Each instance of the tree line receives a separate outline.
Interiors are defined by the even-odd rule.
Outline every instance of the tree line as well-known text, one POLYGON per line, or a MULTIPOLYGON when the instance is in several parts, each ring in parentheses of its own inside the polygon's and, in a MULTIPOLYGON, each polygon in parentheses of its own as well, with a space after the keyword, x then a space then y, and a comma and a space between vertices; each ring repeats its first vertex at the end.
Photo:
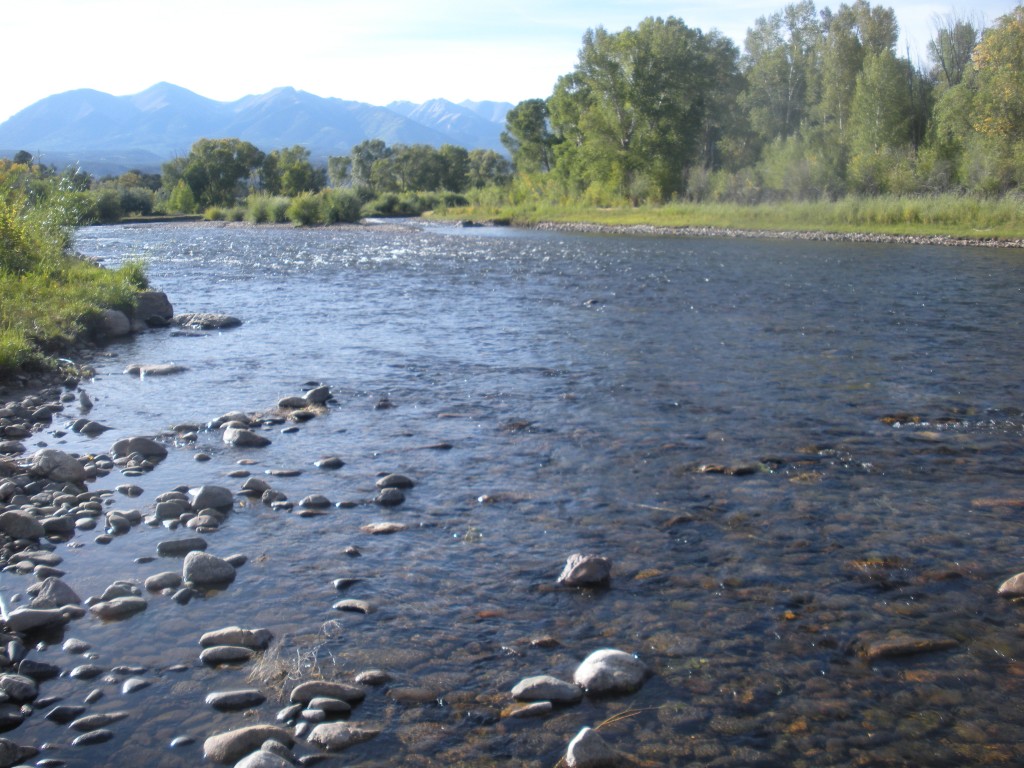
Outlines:
POLYGON ((747 33, 742 51, 716 31, 705 33, 676 18, 648 18, 615 34, 599 27, 585 33, 575 69, 559 78, 549 98, 524 100, 509 113, 503 141, 521 178, 555 198, 581 199, 594 204, 661 202, 675 199, 753 202, 784 199, 833 199, 845 195, 965 192, 1000 194, 1019 188, 1024 180, 1024 6, 1019 6, 987 28, 968 16, 937 17, 926 64, 916 64, 896 49, 899 29, 894 11, 862 0, 819 11, 811 0, 803 0, 757 20, 747 33))

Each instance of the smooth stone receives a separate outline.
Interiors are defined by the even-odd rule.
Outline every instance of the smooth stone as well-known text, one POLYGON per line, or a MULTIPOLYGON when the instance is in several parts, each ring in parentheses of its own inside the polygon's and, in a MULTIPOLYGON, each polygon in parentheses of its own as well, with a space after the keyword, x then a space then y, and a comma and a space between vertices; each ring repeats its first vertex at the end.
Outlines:
POLYGON ((104 668, 94 664, 83 664, 72 669, 68 674, 69 677, 77 679, 90 680, 100 676, 106 671, 104 668))
POLYGON ((161 460, 166 458, 168 452, 166 447, 151 437, 138 436, 127 438, 116 441, 112 446, 109 453, 116 458, 123 458, 135 453, 139 453, 148 459, 154 459, 161 460))
POLYGON ((561 584, 568 586, 595 586, 605 584, 610 580, 612 563, 609 559, 596 555, 575 553, 568 558, 563 570, 557 580, 561 584))
POLYGON ((341 469, 344 465, 344 461, 337 457, 325 457, 314 462, 314 466, 321 469, 341 469))
POLYGON ((122 711, 117 712, 89 715, 81 717, 75 720, 68 725, 70 729, 82 732, 94 731, 128 717, 130 713, 122 711))
POLYGON ((188 370, 185 366, 177 365, 172 363, 154 364, 137 364, 129 364, 122 373, 129 375, 137 375, 141 378, 148 376, 166 376, 184 372, 188 370))
POLYGON ((585 726, 570 743, 567 749, 565 761, 568 768, 614 768, 622 763, 622 757, 612 749, 596 730, 585 726))
POLYGON ((253 650, 249 648, 238 646, 213 646, 203 650, 200 654, 200 661, 205 664, 210 665, 241 663, 249 661, 253 655, 253 650))
POLYGON ((184 556, 196 551, 204 551, 209 544, 205 538, 198 536, 185 537, 187 538, 166 540, 158 543, 157 548, 158 555, 163 556, 184 556))
POLYGON ((314 697, 308 704, 308 709, 323 711, 328 715, 342 715, 350 713, 352 708, 349 703, 340 699, 328 697, 314 697))
POLYGON ((145 580, 144 585, 147 590, 153 592, 159 592, 165 589, 176 589, 182 585, 182 573, 175 571, 166 571, 150 576, 145 580))
POLYGON ((360 530, 365 533, 373 535, 384 535, 391 534, 403 531, 408 528, 405 524, 394 522, 380 522, 361 526, 360 530))
POLYGON ((121 689, 122 695, 129 695, 135 692, 143 689, 151 685, 151 681, 140 677, 130 677, 123 682, 121 689))
POLYGON ((271 444, 270 439, 251 430, 246 428, 234 427, 226 427, 223 432, 222 439, 224 443, 235 447, 248 448, 255 448, 264 447, 271 444))
POLYGON ((17 703, 30 702, 38 696, 38 685, 33 679, 23 675, 9 673, 0 675, 0 693, 6 696, 8 700, 17 703))
POLYGON ((110 740, 115 736, 112 731, 105 729, 99 729, 85 733, 75 739, 70 743, 74 747, 89 746, 99 744, 110 740))
POLYGON ((329 386, 317 386, 305 393, 303 397, 307 404, 312 405, 325 405, 331 397, 331 392, 329 386))
POLYGON ((56 449, 45 448, 37 451, 31 456, 29 470, 31 474, 44 477, 57 482, 73 482, 78 483, 87 479, 84 467, 78 459, 70 454, 56 449))
POLYGON ((650 673, 644 663, 631 654, 615 649, 602 649, 592 653, 579 665, 574 674, 574 682, 586 690, 588 694, 597 695, 629 693, 639 690, 650 673))
POLYGON ((390 682, 392 678, 390 674, 383 670, 373 669, 359 673, 355 678, 355 682, 361 685, 378 686, 390 682))
POLYGON ((21 607, 9 612, 5 624, 8 630, 14 632, 27 632, 37 629, 66 624, 69 620, 69 616, 66 611, 55 609, 21 607))
POLYGON ((319 723, 310 733, 307 740, 329 751, 340 751, 359 743, 367 741, 382 733, 380 728, 358 725, 346 722, 319 723))
POLYGON ((178 748, 191 745, 191 744, 195 743, 195 738, 188 736, 180 736, 172 739, 169 745, 172 748, 178 748))
POLYGON ((567 704, 577 703, 583 698, 584 692, 580 686, 566 682, 549 675, 541 675, 522 679, 511 691, 513 698, 519 701, 551 701, 552 703, 567 704))
POLYGON ((267 491, 271 490, 271 486, 265 479, 254 477, 249 477, 241 486, 242 492, 255 495, 261 495, 267 491))
POLYGON ((869 660, 874 660, 920 654, 949 649, 958 646, 957 641, 951 638, 943 638, 912 636, 900 631, 894 631, 883 637, 862 636, 857 639, 858 651, 860 655, 869 660))
POLYGON ((231 691, 218 691, 212 692, 205 697, 205 704, 222 711, 235 711, 259 706, 266 701, 266 696, 257 689, 242 689, 231 691))
POLYGON ((204 754, 207 759, 224 764, 236 762, 245 756, 259 749, 265 741, 270 740, 279 742, 289 747, 294 743, 290 733, 284 728, 266 724, 260 724, 241 728, 209 737, 204 742, 204 754))
POLYGON ((17 672, 33 679, 38 683, 58 677, 62 671, 60 667, 49 663, 26 658, 21 661, 17 664, 17 672))
POLYGON ((45 530, 41 522, 28 512, 20 510, 12 510, 0 514, 0 532, 14 539, 32 539, 39 538, 45 535, 45 530))
POLYGON ((231 564, 220 558, 201 551, 193 551, 186 555, 183 565, 183 579, 186 584, 198 587, 208 586, 213 587, 224 586, 231 583, 235 579, 236 573, 235 569, 231 564))
POLYGON ((54 607, 59 608, 69 605, 77 605, 82 602, 80 597, 64 582, 59 577, 51 576, 44 579, 40 584, 32 603, 41 607, 54 607))
POLYGON ((333 609, 338 611, 359 613, 364 614, 371 614, 374 610, 373 606, 369 603, 365 601, 356 599, 347 599, 336 602, 333 606, 333 609))
POLYGON ((186 314, 175 315, 170 319, 172 323, 182 328, 197 330, 219 330, 233 328, 242 324, 241 319, 230 315, 213 313, 184 313, 186 314))
POLYGON ((268 750, 261 749, 248 755, 235 764, 234 768, 294 768, 294 763, 287 759, 268 750))
POLYGON ((188 494, 192 506, 197 512, 208 508, 219 509, 226 509, 232 507, 234 502, 234 493, 228 489, 220 486, 210 485, 205 485, 189 490, 188 494))
POLYGON ((143 598, 134 596, 118 597, 108 601, 96 603, 90 607, 90 611, 101 619, 121 619, 139 613, 147 608, 147 603, 143 598))
POLYGON ((208 647, 223 645, 238 646, 258 650, 267 649, 272 639, 272 635, 270 631, 264 628, 254 629, 249 629, 232 626, 204 633, 199 640, 201 646, 208 647))
POLYGON ((517 718, 525 718, 546 716, 553 711, 553 703, 550 701, 536 701, 521 706, 517 706, 502 713, 504 717, 517 718))
POLYGON ((374 502, 382 506, 395 506, 399 505, 405 501, 405 495, 399 488, 389 487, 381 490, 379 494, 375 497, 374 502))
POLYGON ((81 705, 58 705, 45 714, 46 719, 59 724, 65 725, 80 717, 86 711, 86 707, 81 705))
POLYGON ((395 473, 391 473, 384 476, 376 481, 376 487, 379 489, 391 488, 408 489, 414 487, 414 482, 408 477, 404 475, 395 473))
POLYGON ((1003 582, 998 589, 998 595, 1008 598, 1024 597, 1024 572, 1017 574, 1003 582))
POLYGON ((365 698, 366 692, 362 687, 340 682, 314 680, 302 683, 293 688, 290 695, 290 701, 308 705, 313 699, 321 697, 337 699, 351 703, 357 703, 365 698))
POLYGON ((321 494, 312 494, 302 499, 299 503, 299 506, 320 509, 329 507, 333 504, 327 497, 321 494))
POLYGON ((62 649, 66 653, 75 655, 82 654, 90 650, 92 646, 88 642, 74 638, 68 638, 62 645, 62 649))

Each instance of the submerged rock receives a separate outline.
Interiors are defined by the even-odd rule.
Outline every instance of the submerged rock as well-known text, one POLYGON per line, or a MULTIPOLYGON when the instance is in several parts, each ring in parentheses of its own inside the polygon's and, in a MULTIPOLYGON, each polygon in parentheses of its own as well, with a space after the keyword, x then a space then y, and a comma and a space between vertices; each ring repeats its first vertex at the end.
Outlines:
POLYGON ((607 584, 610 579, 612 563, 609 559, 597 555, 576 553, 569 557, 557 581, 567 586, 597 586, 607 584))
POLYGON ((329 751, 340 751, 356 744, 370 740, 381 733, 381 728, 353 724, 348 722, 334 722, 317 725, 308 736, 308 741, 318 745, 329 751))
POLYGON ((242 321, 238 318, 230 315, 210 313, 186 313, 171 317, 171 323, 183 328, 198 330, 216 330, 232 328, 241 325, 242 321))
POLYGON ((220 558, 202 551, 192 551, 186 555, 183 565, 183 581, 187 584, 198 587, 214 587, 225 586, 233 581, 236 575, 235 569, 231 564, 220 558))
POLYGON ((203 634, 199 641, 201 646, 208 647, 219 645, 225 645, 240 646, 257 650, 267 649, 272 638, 271 632, 266 628, 252 629, 247 629, 235 626, 231 626, 203 634))
POLYGON ((567 750, 565 761, 568 768, 612 768, 622 762, 621 756, 612 749, 596 730, 585 726, 570 743, 567 750))
POLYGON ((569 704, 578 702, 583 698, 584 692, 580 686, 566 682, 549 675, 541 675, 522 679, 512 690, 512 695, 516 700, 529 702, 540 701, 549 701, 553 703, 569 704))

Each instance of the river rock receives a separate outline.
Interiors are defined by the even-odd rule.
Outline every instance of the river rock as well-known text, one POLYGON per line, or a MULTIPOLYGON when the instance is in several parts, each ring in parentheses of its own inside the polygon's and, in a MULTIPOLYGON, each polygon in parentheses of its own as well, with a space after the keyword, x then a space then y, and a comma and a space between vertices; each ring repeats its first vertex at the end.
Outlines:
POLYGON ((1003 582, 998 589, 998 594, 1003 597, 1010 598, 1024 597, 1024 572, 1017 574, 1003 582))
POLYGON ((232 507, 234 502, 234 494, 228 489, 220 486, 210 485, 206 485, 191 489, 187 492, 192 506, 197 512, 208 508, 219 509, 224 509, 232 507))
POLYGON ((98 729, 82 734, 71 742, 72 747, 89 746, 99 744, 110 740, 114 737, 114 733, 107 729, 98 729))
POLYGON ((570 743, 567 749, 565 761, 568 768, 614 768, 622 763, 622 757, 606 743, 597 731, 589 727, 584 727, 570 743))
POLYGON ((104 713, 84 716, 77 719, 70 723, 67 727, 80 732, 85 732, 95 730, 117 722, 128 717, 130 713, 123 711, 116 711, 118 712, 104 713))
POLYGON ((145 610, 148 604, 143 598, 134 596, 116 597, 111 600, 96 603, 90 607, 90 611, 99 618, 107 620, 113 620, 125 618, 145 610))
POLYGON ((166 447, 153 438, 144 436, 135 436, 137 437, 124 438, 115 442, 110 449, 110 454, 116 458, 126 457, 134 453, 138 453, 151 460, 161 460, 167 457, 167 451, 166 447))
POLYGON ((366 692, 362 687, 340 682, 316 680, 302 683, 293 688, 290 695, 290 701, 308 705, 314 698, 323 697, 339 699, 351 704, 360 702, 365 698, 366 692))
POLYGON ((567 586, 597 586, 605 584, 609 581, 611 573, 611 560, 597 555, 576 553, 569 557, 557 581, 567 586))
POLYGON ((214 587, 225 586, 233 581, 236 575, 235 568, 223 559, 201 551, 192 551, 186 555, 183 565, 183 579, 186 584, 197 587, 214 587))
POLYGON ((22 510, 12 510, 0 514, 0 532, 14 539, 29 539, 43 537, 45 533, 42 523, 29 512, 22 510))
POLYGON ((294 744, 292 737, 286 729, 274 725, 260 724, 245 727, 209 737, 204 741, 204 755, 208 759, 221 764, 235 763, 243 757, 259 749, 265 741, 272 740, 290 747, 294 744))
POLYGON ((236 711, 259 706, 266 700, 266 696, 257 689, 243 689, 230 691, 218 691, 212 692, 206 696, 205 703, 215 709, 223 711, 236 711))
POLYGON ((901 631, 894 631, 880 637, 867 633, 858 636, 855 644, 860 655, 869 660, 874 660, 920 654, 949 649, 958 646, 957 641, 951 638, 914 636, 901 631))
POLYGON ((373 535, 384 535, 391 534, 403 531, 407 529, 406 525, 402 523, 390 521, 367 524, 362 526, 361 525, 360 530, 365 533, 373 535))
POLYGON ((161 291, 141 291, 135 295, 135 304, 132 317, 151 325, 165 325, 173 316, 173 307, 166 294, 161 291), (153 323, 154 319, 158 322, 153 323))
POLYGON ((649 675, 646 665, 633 655, 620 650, 610 649, 602 649, 592 653, 579 665, 574 674, 574 682, 592 695, 604 695, 630 693, 639 689, 649 675))
POLYGON ((70 482, 79 483, 85 480, 86 476, 85 470, 81 462, 72 455, 60 450, 46 448, 35 452, 32 456, 29 471, 32 475, 42 476, 58 482, 70 482))
POLYGON ((310 405, 325 405, 332 396, 329 386, 318 386, 305 393, 304 400, 310 405))
POLYGON ((25 453, 25 444, 16 440, 4 440, 0 442, 0 455, 15 455, 25 453))
POLYGON ((200 653, 200 661, 205 664, 213 666, 220 664, 248 662, 254 654, 252 649, 239 646, 213 646, 205 649, 200 653))
MULTIPOLYGON (((0 738, 0 768, 10 768, 20 762, 23 756, 23 749, 19 745, 12 741, 5 738, 0 738)), ((24 755, 26 759, 31 755, 24 755)))
POLYGON ((519 701, 550 701, 554 703, 565 704, 577 703, 583 698, 584 692, 580 686, 563 681, 548 674, 526 678, 518 683, 511 691, 513 698, 519 701))
POLYGON ((262 650, 268 647, 272 639, 272 633, 267 628, 249 629, 236 626, 231 626, 203 634, 199 640, 201 647, 210 647, 218 645, 227 645, 240 646, 257 650, 262 650))
POLYGON ((123 682, 121 689, 122 695, 129 695, 150 686, 151 685, 151 681, 141 677, 130 677, 123 682))
POLYGON ((74 590, 59 578, 54 576, 50 576, 40 582, 32 602, 32 607, 47 608, 59 608, 69 605, 77 605, 81 604, 81 599, 74 590))
POLYGON ((235 764, 234 768, 294 768, 294 763, 283 757, 265 749, 261 749, 248 755, 235 764))
POLYGON ((105 309, 99 314, 97 330, 102 337, 114 338, 126 336, 131 333, 131 321, 125 313, 115 309, 105 309))
POLYGON ((9 631, 16 632, 28 632, 36 629, 59 626, 65 624, 71 619, 66 610, 43 608, 20 607, 9 612, 5 623, 9 631))
POLYGON ((408 477, 404 475, 395 473, 391 473, 382 477, 376 481, 376 488, 381 489, 391 488, 406 489, 414 487, 414 482, 408 477))
POLYGON ((236 327, 243 323, 239 318, 225 314, 207 313, 187 313, 173 316, 171 322, 179 327, 197 330, 218 330, 236 327))
POLYGON ((331 506, 332 502, 325 496, 321 494, 312 494, 302 499, 299 503, 299 506, 316 509, 323 509, 331 506))
POLYGON ((322 458, 314 462, 314 466, 321 469, 339 469, 344 466, 344 462, 341 458, 334 456, 322 458))
POLYGON ((183 538, 167 540, 159 542, 157 546, 157 551, 158 555, 171 557, 176 556, 185 556, 192 552, 205 550, 209 543, 203 538, 199 536, 192 536, 183 538))
POLYGON ((35 699, 38 694, 38 685, 32 678, 19 674, 9 673, 0 675, 0 693, 6 696, 8 700, 17 703, 29 702, 35 699))
POLYGON ((349 612, 367 614, 374 612, 373 606, 366 601, 355 599, 347 599, 336 602, 332 609, 344 612, 349 612))
POLYGON ((153 364, 139 364, 131 364, 124 369, 124 374, 137 375, 141 378, 149 376, 166 376, 184 372, 188 370, 185 366, 178 365, 173 363, 153 364))
POLYGON ((317 725, 308 736, 308 741, 318 745, 329 751, 340 751, 359 743, 367 741, 375 737, 381 733, 381 728, 359 725, 347 722, 332 722, 317 725))
POLYGON ((182 585, 182 574, 177 571, 165 571, 151 576, 146 579, 144 585, 147 590, 153 592, 159 592, 165 589, 176 589, 182 585))
POLYGON ((69 705, 63 704, 57 706, 52 709, 45 715, 45 719, 63 725, 65 725, 81 716, 86 711, 86 707, 82 705, 69 705))
POLYGON ((271 440, 265 436, 261 435, 250 429, 239 427, 228 426, 223 429, 222 439, 224 443, 235 447, 250 448, 264 447, 271 444, 271 440))

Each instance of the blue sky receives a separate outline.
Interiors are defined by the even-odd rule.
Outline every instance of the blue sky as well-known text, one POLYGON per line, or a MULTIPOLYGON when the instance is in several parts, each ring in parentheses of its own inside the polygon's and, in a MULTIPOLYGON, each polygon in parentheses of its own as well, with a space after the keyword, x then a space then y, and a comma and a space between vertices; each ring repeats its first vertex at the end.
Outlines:
MULTIPOLYGON (((583 32, 598 25, 614 32, 650 16, 675 16, 704 31, 718 29, 741 46, 746 31, 758 17, 780 10, 787 2, 690 0, 682 2, 647 2, 627 0, 518 0, 509 3, 480 0, 168 0, 15 0, 4 7, 0 70, 6 74, 0 92, 0 122, 47 95, 86 87, 117 95, 134 94, 164 80, 213 99, 229 101, 288 85, 320 95, 383 105, 398 99, 419 102, 434 98, 509 101, 548 96, 557 78, 573 69, 583 32)), ((880 4, 894 8, 904 35, 901 47, 922 58, 939 16, 972 14, 988 24, 1017 5, 1007 0, 978 0, 968 9, 926 0, 897 0, 880 4)), ((818 2, 817 7, 838 7, 839 2, 818 2)))

